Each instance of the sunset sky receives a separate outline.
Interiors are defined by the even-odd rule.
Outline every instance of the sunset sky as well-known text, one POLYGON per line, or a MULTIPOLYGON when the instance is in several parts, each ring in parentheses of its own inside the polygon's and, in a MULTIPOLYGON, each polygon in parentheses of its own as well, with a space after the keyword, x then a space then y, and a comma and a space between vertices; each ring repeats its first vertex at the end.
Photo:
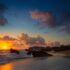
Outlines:
POLYGON ((35 37, 39 35, 45 39, 46 43, 48 42, 52 42, 57 41, 64 44, 70 44, 70 1, 68 0, 0 0, 0 36, 7 35, 14 37, 16 37, 22 33, 24 33, 31 37, 35 37))

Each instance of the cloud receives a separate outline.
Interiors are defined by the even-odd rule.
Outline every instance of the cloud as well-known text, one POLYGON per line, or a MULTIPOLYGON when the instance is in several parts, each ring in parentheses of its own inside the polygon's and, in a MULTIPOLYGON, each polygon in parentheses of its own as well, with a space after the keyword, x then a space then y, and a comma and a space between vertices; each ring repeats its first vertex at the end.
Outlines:
POLYGON ((60 15, 58 15, 58 16, 53 14, 53 13, 48 11, 48 12, 41 11, 35 10, 33 11, 31 11, 30 14, 32 19, 38 20, 37 26, 38 25, 44 27, 48 27, 52 29, 55 28, 56 29, 61 28, 59 30, 63 32, 65 32, 69 34, 70 34, 70 11, 69 10, 65 10, 61 11, 60 15), (59 17, 59 18, 58 19, 58 17, 59 17))
POLYGON ((70 34, 70 11, 68 10, 66 10, 62 12, 61 15, 61 23, 60 27, 61 31, 63 31, 69 34, 70 34))
POLYGON ((69 26, 65 25, 67 26, 63 25, 65 26, 61 26, 59 31, 61 32, 65 32, 69 34, 70 34, 70 24, 69 26))
POLYGON ((8 22, 9 21, 5 18, 4 14, 7 9, 7 8, 4 4, 0 4, 0 26, 3 26, 7 24, 8 22))
POLYGON ((1 16, 0 19, 0 26, 3 26, 7 24, 8 22, 8 20, 3 16, 1 16))
POLYGON ((0 40, 9 41, 15 41, 16 39, 7 35, 2 36, 4 37, 0 37, 0 40))
POLYGON ((31 11, 31 17, 34 19, 44 19, 49 17, 49 13, 47 12, 43 12, 36 10, 35 11, 31 11))
POLYGON ((34 45, 41 46, 46 45, 45 42, 45 40, 40 36, 36 36, 38 37, 31 38, 29 44, 34 45))
POLYGON ((24 43, 25 46, 25 44, 29 46, 35 46, 33 45, 39 46, 46 45, 45 42, 44 37, 43 39, 40 35, 36 37, 30 37, 28 34, 22 33, 20 37, 19 36, 20 43, 24 43))
POLYGON ((61 43, 58 41, 53 41, 55 42, 50 42, 46 43, 49 45, 47 46, 54 47, 60 47, 61 43))
POLYGON ((53 12, 44 12, 36 10, 32 11, 30 13, 32 19, 36 19, 39 20, 39 25, 46 26, 53 27, 55 23, 55 16, 51 13, 53 12))

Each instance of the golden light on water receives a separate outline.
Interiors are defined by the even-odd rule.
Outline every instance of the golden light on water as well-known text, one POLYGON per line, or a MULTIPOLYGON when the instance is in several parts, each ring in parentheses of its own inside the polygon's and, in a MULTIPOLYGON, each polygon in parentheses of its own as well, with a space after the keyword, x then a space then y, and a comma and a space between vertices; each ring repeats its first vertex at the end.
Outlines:
POLYGON ((0 70, 12 70, 12 64, 11 63, 9 64, 5 64, 7 65, 0 66, 0 70))

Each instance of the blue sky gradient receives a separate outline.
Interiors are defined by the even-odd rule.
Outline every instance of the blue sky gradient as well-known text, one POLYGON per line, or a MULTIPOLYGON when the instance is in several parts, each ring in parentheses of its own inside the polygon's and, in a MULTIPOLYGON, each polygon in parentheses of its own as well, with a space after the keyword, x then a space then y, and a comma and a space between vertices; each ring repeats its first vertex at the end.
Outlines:
POLYGON ((0 4, 5 4, 3 5, 7 6, 8 9, 3 13, 3 15, 7 20, 8 22, 9 23, 3 26, 0 25, 0 34, 8 34, 12 36, 16 36, 20 34, 21 33, 26 33, 32 36, 40 35, 47 41, 45 42, 50 41, 58 41, 64 44, 70 44, 70 3, 69 5, 70 1, 68 0, 2 0, 2 1, 0 0, 0 4), (38 25, 39 20, 37 19, 33 19, 30 14, 30 12, 32 12, 36 10, 40 12, 44 12, 42 13, 47 12, 53 12, 51 13, 55 16, 56 20, 55 18, 55 25, 54 23, 52 27, 48 27, 48 25, 44 26, 40 25, 38 25), (62 28, 63 26, 63 30, 62 28))

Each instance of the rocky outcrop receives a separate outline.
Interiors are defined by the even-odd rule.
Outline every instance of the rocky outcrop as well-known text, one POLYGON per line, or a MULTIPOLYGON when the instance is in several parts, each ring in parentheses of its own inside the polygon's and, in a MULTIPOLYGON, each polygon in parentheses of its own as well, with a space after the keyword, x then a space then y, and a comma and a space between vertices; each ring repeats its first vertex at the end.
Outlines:
POLYGON ((46 53, 48 52, 40 51, 32 51, 33 58, 34 57, 42 57, 51 56, 53 55, 46 53))
POLYGON ((44 50, 46 48, 42 47, 32 47, 27 50, 28 54, 27 52, 28 55, 32 54, 34 58, 35 57, 41 57, 52 56, 52 55, 48 53, 44 50))
POLYGON ((10 53, 14 53, 19 54, 20 52, 19 51, 14 49, 10 49, 10 53))

